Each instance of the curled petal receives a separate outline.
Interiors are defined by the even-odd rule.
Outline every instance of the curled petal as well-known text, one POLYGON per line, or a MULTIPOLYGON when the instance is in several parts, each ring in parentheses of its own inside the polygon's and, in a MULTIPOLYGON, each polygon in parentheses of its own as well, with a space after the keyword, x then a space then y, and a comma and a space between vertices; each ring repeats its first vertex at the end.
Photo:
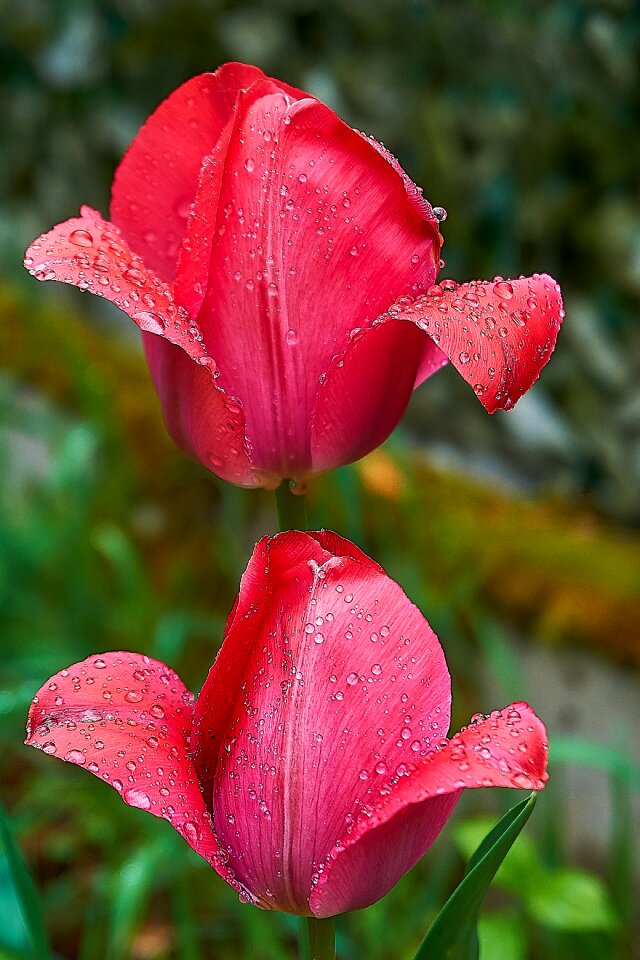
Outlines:
POLYGON ((356 823, 342 836, 316 874, 310 903, 314 915, 325 916, 365 906, 380 898, 425 852, 441 828, 463 789, 494 786, 533 790, 541 790, 547 779, 547 743, 545 727, 526 703, 514 703, 504 710, 480 718, 458 733, 441 748, 429 753, 403 775, 393 777, 384 785, 374 809, 361 811, 356 823), (368 880, 365 890, 359 887, 359 877, 366 861, 368 880))
POLYGON ((116 789, 128 805, 140 808, 167 820, 202 857, 208 861, 227 882, 240 889, 226 865, 226 857, 217 843, 189 753, 193 708, 193 697, 176 674, 164 664, 139 654, 123 652, 112 652, 93 656, 58 673, 42 687, 34 699, 29 714, 26 743, 46 753, 83 767, 116 789))
POLYGON ((176 305, 171 287, 161 281, 129 247, 116 226, 102 218, 98 212, 83 205, 80 216, 58 224, 31 244, 26 253, 24 262, 30 273, 40 280, 55 280, 70 284, 109 300, 131 317, 141 330, 164 337, 180 347, 196 362, 212 366, 196 329, 191 323, 185 311, 176 305))
MULTIPOLYGON (((111 216, 133 249, 166 281, 173 282, 179 250, 184 236, 191 203, 195 196, 202 161, 213 149, 232 114, 240 92, 265 76, 257 67, 236 63, 226 63, 215 72, 194 77, 175 90, 151 115, 136 136, 116 171, 112 189, 111 216)), ((291 95, 302 96, 301 92, 280 83, 291 95)))
POLYGON ((214 362, 207 354, 196 326, 191 322, 184 309, 176 305, 171 288, 160 280, 126 244, 117 228, 91 209, 83 206, 81 216, 60 224, 34 242, 27 251, 24 265, 40 280, 57 280, 74 285, 109 300, 129 315, 142 330, 152 375, 160 397, 168 430, 181 446, 224 479, 245 486, 256 486, 246 447, 244 417, 240 404, 227 396, 216 381, 217 373, 214 362))
MULTIPOLYGON (((551 356, 564 315, 559 286, 549 275, 537 275, 513 280, 475 281, 459 285, 453 281, 444 281, 429 288, 428 292, 411 303, 398 303, 389 310, 389 317, 412 322, 427 333, 471 386, 487 410, 492 413, 499 409, 511 409, 517 401, 535 382, 551 356)), ((434 371, 426 370, 421 373, 422 377, 434 371)))
POLYGON ((222 648, 198 700, 193 742, 198 768, 206 766, 212 786, 215 833, 229 853, 229 863, 239 881, 268 904, 291 912, 308 913, 313 872, 339 837, 365 806, 373 810, 381 788, 391 776, 400 775, 443 736, 449 720, 450 685, 442 650, 422 615, 377 565, 335 535, 289 533, 259 545, 242 583, 239 599, 222 648), (238 690, 236 698, 220 697, 221 691, 238 690))

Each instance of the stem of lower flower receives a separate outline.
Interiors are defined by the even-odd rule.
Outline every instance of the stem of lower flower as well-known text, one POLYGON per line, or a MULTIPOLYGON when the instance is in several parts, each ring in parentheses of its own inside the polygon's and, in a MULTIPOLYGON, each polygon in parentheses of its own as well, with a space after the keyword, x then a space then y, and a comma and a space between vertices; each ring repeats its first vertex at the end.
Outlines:
POLYGON ((335 917, 325 918, 305 917, 306 928, 303 932, 303 960, 335 960, 335 917))
POLYGON ((285 479, 275 492, 280 530, 304 530, 308 528, 306 504, 306 493, 295 494, 292 490, 290 481, 285 479))

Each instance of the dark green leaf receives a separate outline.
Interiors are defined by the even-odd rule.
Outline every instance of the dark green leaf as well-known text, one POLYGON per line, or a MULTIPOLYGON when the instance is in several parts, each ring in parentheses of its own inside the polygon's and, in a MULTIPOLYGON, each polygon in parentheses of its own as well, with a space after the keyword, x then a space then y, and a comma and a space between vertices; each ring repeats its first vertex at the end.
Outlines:
POLYGON ((535 805, 536 795, 533 794, 513 807, 496 825, 484 839, 468 863, 464 878, 439 913, 418 950, 414 960, 474 960, 478 955, 476 926, 480 907, 490 884, 504 858, 527 821, 535 805))

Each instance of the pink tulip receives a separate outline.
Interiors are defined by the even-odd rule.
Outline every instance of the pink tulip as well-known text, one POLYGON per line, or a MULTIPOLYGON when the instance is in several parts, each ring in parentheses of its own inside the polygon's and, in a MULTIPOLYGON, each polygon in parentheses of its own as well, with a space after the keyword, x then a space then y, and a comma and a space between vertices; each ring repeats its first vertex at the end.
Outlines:
POLYGON ((447 741, 450 712, 450 678, 440 644, 421 613, 381 568, 352 544, 334 534, 289 532, 258 542, 242 581, 220 650, 196 703, 172 669, 144 655, 122 652, 94 655, 55 676, 38 691, 30 711, 27 743, 87 769, 114 787, 128 804, 164 818, 246 899, 264 908, 324 917, 367 906, 382 897, 431 845, 451 813, 463 789, 490 786, 540 790, 545 783, 547 746, 544 726, 526 703, 516 703, 473 722, 447 741))
POLYGON ((563 314, 558 284, 545 274, 509 281, 435 284, 442 241, 435 211, 385 147, 348 126, 320 101, 249 66, 231 63, 188 81, 163 102, 142 127, 114 175, 110 223, 89 207, 32 243, 24 263, 38 279, 68 282, 114 302, 138 324, 169 432, 178 444, 220 477, 243 486, 276 487, 284 477, 299 481, 363 456, 385 440, 399 420, 414 389, 450 359, 490 412, 509 408, 534 383, 553 350, 563 314))

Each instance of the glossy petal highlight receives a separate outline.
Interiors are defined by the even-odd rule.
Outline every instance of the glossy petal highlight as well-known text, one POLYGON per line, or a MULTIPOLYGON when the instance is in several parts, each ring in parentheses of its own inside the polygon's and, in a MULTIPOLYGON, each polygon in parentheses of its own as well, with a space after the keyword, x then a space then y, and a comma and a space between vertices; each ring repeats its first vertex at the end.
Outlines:
POLYGON ((238 106, 223 168, 219 163, 211 178, 209 198, 199 194, 203 209, 217 203, 216 238, 212 245, 206 294, 197 320, 208 350, 217 359, 224 388, 242 399, 255 467, 287 477, 313 472, 309 425, 316 397, 332 358, 347 347, 351 332, 372 322, 396 298, 434 281, 440 236, 424 209, 409 201, 404 181, 382 155, 327 108, 311 98, 294 102, 282 91, 253 100, 253 88, 238 106))

